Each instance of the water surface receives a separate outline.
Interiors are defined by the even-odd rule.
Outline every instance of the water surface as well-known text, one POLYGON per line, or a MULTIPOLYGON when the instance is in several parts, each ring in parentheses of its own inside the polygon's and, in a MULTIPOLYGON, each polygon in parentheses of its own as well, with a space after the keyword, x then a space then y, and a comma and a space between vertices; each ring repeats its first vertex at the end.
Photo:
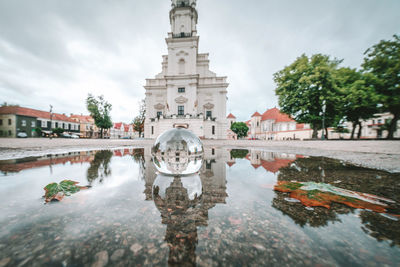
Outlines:
POLYGON ((138 149, 126 149, 68 153, 0 162, 0 266, 131 266, 135 265, 188 266, 217 266, 221 265, 238 266, 258 265, 291 266, 315 265, 328 266, 397 266, 400 261, 400 223, 399 219, 400 187, 400 175, 353 166, 340 161, 331 159, 253 150, 205 149, 205 159, 199 175, 199 182, 192 183, 184 178, 166 180, 158 175, 150 159, 150 148, 138 149), (289 193, 274 190, 278 184, 295 181, 301 183, 312 182, 331 186, 336 189, 372 195, 393 201, 381 213, 371 209, 350 207, 351 203, 331 203, 329 207, 308 207, 289 193), (61 201, 44 204, 43 187, 52 182, 59 182, 65 179, 70 179, 92 187, 65 198, 61 201))

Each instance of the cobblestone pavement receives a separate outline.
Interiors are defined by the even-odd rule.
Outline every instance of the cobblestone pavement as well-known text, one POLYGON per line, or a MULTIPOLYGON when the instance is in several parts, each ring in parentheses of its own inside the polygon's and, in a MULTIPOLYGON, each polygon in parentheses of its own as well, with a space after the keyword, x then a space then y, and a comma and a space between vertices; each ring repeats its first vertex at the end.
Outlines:
MULTIPOLYGON (((273 141, 251 140, 204 140, 204 145, 214 147, 232 147, 249 149, 254 148, 270 151, 292 153, 313 156, 320 156, 339 159, 361 166, 385 170, 392 172, 400 172, 400 141, 388 141, 384 140, 374 141, 363 140, 359 141, 339 141, 335 140, 321 141, 273 141)), ((132 140, 86 139, 59 139, 31 138, 26 139, 0 138, 0 160, 47 154, 53 154, 74 151, 102 149, 106 149, 126 146, 139 147, 148 146, 153 144, 154 140, 140 139, 132 140)))

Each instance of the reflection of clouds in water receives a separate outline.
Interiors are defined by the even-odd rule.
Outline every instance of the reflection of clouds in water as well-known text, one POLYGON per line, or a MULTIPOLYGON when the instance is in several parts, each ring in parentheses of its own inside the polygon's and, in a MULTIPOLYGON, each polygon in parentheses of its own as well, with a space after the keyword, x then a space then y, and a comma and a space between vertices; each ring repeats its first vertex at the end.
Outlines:
MULTIPOLYGON (((183 188, 185 188, 187 191, 188 196, 190 200, 194 200, 195 198, 200 196, 202 193, 202 185, 200 177, 197 173, 193 175, 187 176, 179 178, 181 180, 183 188)), ((153 193, 154 195, 154 191, 158 186, 158 195, 163 199, 165 199, 166 195, 166 191, 174 181, 175 177, 159 174, 154 182, 153 187, 153 193)))

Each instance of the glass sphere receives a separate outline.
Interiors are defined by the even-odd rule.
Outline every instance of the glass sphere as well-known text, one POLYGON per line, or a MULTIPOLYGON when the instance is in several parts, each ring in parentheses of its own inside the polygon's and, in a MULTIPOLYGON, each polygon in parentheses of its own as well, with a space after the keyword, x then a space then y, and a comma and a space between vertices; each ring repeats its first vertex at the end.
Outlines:
POLYGON ((202 165, 203 154, 204 152, 203 145, 200 139, 194 133, 182 128, 174 128, 163 133, 157 138, 152 149, 153 162, 158 171, 166 175, 188 175, 193 174, 199 171, 202 165))

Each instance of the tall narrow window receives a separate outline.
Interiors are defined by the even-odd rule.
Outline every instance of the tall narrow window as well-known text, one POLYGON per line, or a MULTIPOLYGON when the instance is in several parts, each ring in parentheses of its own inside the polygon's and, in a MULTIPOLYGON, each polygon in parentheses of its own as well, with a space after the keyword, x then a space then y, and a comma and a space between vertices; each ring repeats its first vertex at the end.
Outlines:
POLYGON ((212 126, 212 135, 215 135, 215 126, 212 126))
POLYGON ((212 148, 212 155, 215 155, 215 150, 216 149, 212 148))
POLYGON ((151 126, 151 133, 153 136, 154 132, 154 126, 151 126))
POLYGON ((212 162, 210 161, 206 161, 206 168, 207 170, 211 170, 212 166, 212 162))
POLYGON ((36 127, 36 125, 35 121, 31 121, 31 127, 34 127, 32 128, 36 127))
POLYGON ((212 118, 212 111, 206 111, 206 118, 212 118))
POLYGON ((184 114, 184 106, 178 106, 178 115, 183 116, 184 114))
POLYGON ((12 125, 12 120, 10 119, 8 119, 8 125, 12 125))
POLYGON ((3 124, 3 120, 1 118, 0 122, 0 126, 4 125, 3 124))
POLYGON ((162 111, 157 111, 157 118, 160 118, 162 115, 162 111))
POLYGON ((185 74, 185 60, 183 59, 182 58, 179 62, 179 74, 185 74))
POLYGON ((21 126, 26 126, 26 120, 22 120, 21 122, 21 126))

